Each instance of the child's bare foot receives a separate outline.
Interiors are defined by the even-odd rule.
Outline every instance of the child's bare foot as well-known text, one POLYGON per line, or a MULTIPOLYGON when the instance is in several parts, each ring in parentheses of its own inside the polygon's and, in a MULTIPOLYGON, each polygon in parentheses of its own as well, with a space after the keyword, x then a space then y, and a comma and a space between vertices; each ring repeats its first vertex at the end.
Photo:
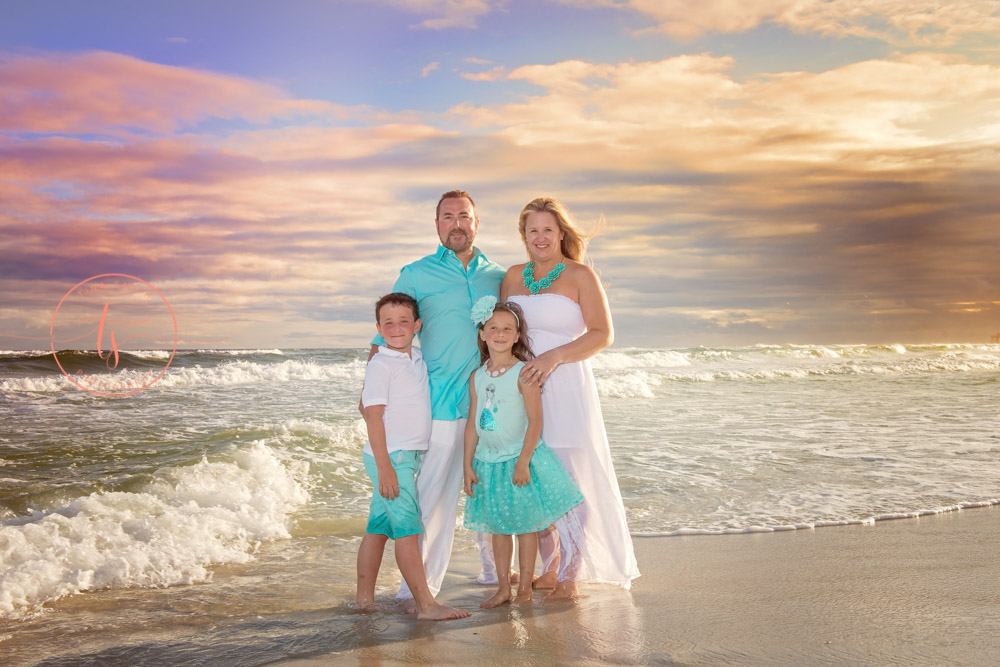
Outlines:
POLYGON ((529 589, 525 591, 518 590, 517 594, 511 601, 511 605, 531 604, 533 599, 532 592, 533 590, 529 589))
POLYGON ((553 571, 544 574, 534 580, 531 586, 536 590, 550 590, 555 588, 557 581, 557 573, 553 571))
POLYGON ((437 603, 436 603, 423 610, 417 613, 418 620, 449 620, 469 617, 471 614, 467 611, 458 609, 437 603))
POLYGON ((480 607, 484 609, 493 608, 510 601, 512 596, 511 591, 508 587, 507 589, 498 590, 496 594, 481 603, 480 607))
POLYGON ((575 582, 571 581, 562 581, 557 583, 552 593, 548 594, 545 598, 546 601, 556 601, 571 600, 578 597, 578 590, 575 582))

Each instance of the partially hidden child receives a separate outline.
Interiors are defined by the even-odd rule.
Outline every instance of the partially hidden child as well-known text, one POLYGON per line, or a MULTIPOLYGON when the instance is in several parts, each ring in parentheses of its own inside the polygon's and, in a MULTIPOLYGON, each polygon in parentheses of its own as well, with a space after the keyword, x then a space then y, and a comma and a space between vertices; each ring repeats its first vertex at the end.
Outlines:
POLYGON ((542 427, 542 404, 539 384, 518 382, 522 364, 531 357, 523 314, 518 305, 510 302, 498 303, 494 296, 484 296, 473 306, 472 319, 477 323, 482 366, 470 375, 470 410, 465 432, 464 472, 466 499, 464 527, 490 534, 497 569, 498 587, 497 593, 480 604, 488 609, 505 603, 522 604, 532 601, 532 578, 538 546, 537 531, 544 529, 583 500, 583 496, 556 456, 540 439, 542 427), (513 535, 517 535, 520 578, 516 594, 512 593, 510 573, 513 550, 513 535))
POLYGON ((363 456, 364 466, 374 486, 366 532, 358 551, 356 609, 363 610, 373 608, 376 581, 387 539, 394 539, 396 563, 414 598, 417 616, 420 620, 444 620, 468 617, 470 612, 439 604, 429 590, 421 557, 418 535, 423 531, 415 484, 420 456, 427 450, 431 431, 431 407, 427 370, 419 348, 411 345, 421 326, 417 302, 407 294, 391 293, 378 300, 375 307, 376 328, 386 341, 368 363, 362 395, 363 411, 368 437, 363 456))

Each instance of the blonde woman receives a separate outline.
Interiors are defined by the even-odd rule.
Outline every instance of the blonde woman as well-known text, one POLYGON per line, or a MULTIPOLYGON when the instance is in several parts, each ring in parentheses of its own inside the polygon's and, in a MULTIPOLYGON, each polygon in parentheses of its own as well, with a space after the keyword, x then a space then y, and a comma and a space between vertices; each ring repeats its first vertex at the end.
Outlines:
POLYGON ((639 574, 610 452, 594 377, 588 359, 613 342, 613 325, 605 292, 595 272, 583 262, 586 243, 564 208, 557 200, 545 197, 532 200, 521 212, 518 228, 531 261, 509 268, 501 284, 500 298, 518 304, 524 312, 530 344, 537 356, 523 365, 521 382, 542 384, 543 427, 542 439, 557 455, 584 495, 584 502, 555 522, 559 539, 560 561, 555 589, 546 599, 564 599, 576 596, 578 582, 600 582, 617 584, 627 589, 639 574))

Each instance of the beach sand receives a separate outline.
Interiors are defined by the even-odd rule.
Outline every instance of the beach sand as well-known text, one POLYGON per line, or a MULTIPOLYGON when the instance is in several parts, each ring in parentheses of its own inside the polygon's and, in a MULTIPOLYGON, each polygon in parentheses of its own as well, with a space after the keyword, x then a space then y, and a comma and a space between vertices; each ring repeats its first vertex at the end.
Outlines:
POLYGON ((635 544, 642 574, 630 593, 609 587, 585 587, 586 597, 570 604, 542 603, 540 594, 532 606, 479 611, 478 604, 491 589, 468 583, 478 569, 475 552, 457 552, 440 600, 475 611, 470 619, 447 622, 420 622, 397 612, 337 617, 336 647, 282 663, 302 667, 332 664, 580 665, 597 664, 762 665, 899 665, 1000 665, 1000 508, 992 507, 866 525, 741 535, 637 538, 635 544))

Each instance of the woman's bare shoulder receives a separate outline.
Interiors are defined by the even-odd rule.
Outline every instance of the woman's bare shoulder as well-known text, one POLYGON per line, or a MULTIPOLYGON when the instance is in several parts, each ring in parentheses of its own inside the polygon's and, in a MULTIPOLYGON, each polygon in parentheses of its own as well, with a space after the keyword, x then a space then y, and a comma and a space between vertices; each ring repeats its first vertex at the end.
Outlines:
POLYGON ((566 267, 565 271, 566 275, 575 281, 582 281, 589 282, 597 280, 597 276, 592 267, 587 264, 566 258, 564 261, 566 267))

